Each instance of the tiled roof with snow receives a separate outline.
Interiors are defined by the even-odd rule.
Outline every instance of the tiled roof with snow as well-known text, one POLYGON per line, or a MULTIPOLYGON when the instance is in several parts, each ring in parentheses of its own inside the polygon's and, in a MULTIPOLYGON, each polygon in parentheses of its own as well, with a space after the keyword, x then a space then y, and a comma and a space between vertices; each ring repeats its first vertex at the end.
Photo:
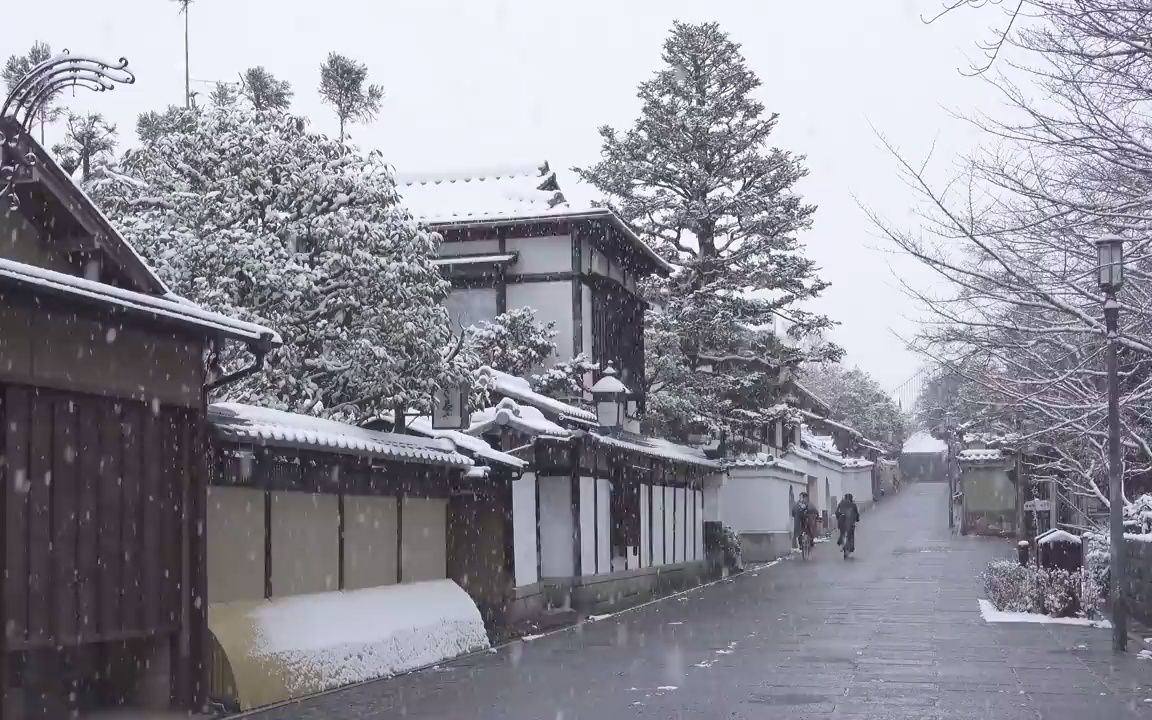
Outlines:
POLYGON ((205 310, 196 305, 172 295, 165 297, 150 295, 0 257, 0 284, 28 289, 39 294, 53 294, 78 302, 95 304, 116 309, 127 314, 149 317, 247 341, 257 341, 264 337, 274 344, 281 344, 280 336, 271 329, 205 310))
POLYGON ((572 203, 563 194, 556 175, 547 162, 537 164, 434 173, 397 173, 396 180, 402 202, 416 219, 435 226, 455 226, 506 221, 518 221, 576 219, 605 219, 615 226, 632 246, 658 268, 666 272, 672 268, 666 261, 653 251, 611 210, 586 203, 572 203))
POLYGON ((247 444, 333 451, 337 453, 426 464, 466 467, 474 465, 470 459, 456 452, 453 442, 442 438, 426 438, 370 430, 326 419, 238 403, 216 403, 209 406, 208 419, 217 435, 228 441, 247 444))
POLYGON ((1066 542, 1078 545, 1082 543, 1081 538, 1061 529, 1056 529, 1042 535, 1037 541, 1037 544, 1047 544, 1055 542, 1066 542))
POLYGON ((597 415, 589 411, 534 391, 527 380, 484 366, 478 372, 479 379, 486 382, 491 390, 498 394, 536 408, 559 419, 571 419, 585 424, 598 425, 597 415))
POLYGON ((519 469, 527 465, 526 461, 493 448, 483 439, 457 430, 441 429, 434 428, 428 416, 408 418, 405 424, 406 429, 424 436, 450 440, 454 445, 480 459, 501 464, 519 469))
POLYGON ((714 470, 722 470, 722 463, 707 458, 703 451, 694 447, 677 444, 664 439, 629 434, 625 436, 601 435, 596 433, 586 432, 583 436, 592 442, 634 451, 653 457, 687 463, 714 470))
POLYGON ((963 462, 995 462, 1004 459, 1004 454, 998 449, 966 449, 959 452, 957 456, 958 461, 963 462))
POLYGON ((505 397, 496 406, 483 409, 472 413, 468 433, 472 435, 479 435, 495 427, 499 428, 508 427, 528 435, 566 438, 571 436, 571 432, 550 420, 538 409, 529 405, 520 404, 511 398, 505 397))

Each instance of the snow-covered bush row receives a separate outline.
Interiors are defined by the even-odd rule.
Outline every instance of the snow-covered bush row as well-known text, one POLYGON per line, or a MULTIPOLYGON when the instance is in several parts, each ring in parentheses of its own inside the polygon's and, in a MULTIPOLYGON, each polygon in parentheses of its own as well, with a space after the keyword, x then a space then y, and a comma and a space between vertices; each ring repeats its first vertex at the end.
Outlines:
POLYGON ((1020 565, 1016 560, 997 560, 990 562, 983 574, 984 588, 988 600, 1000 611, 1046 614, 1056 617, 1067 617, 1078 613, 1091 614, 1099 609, 1103 600, 1102 589, 1107 587, 1100 584, 1097 566, 1085 571, 1073 571, 1039 568, 1033 565, 1020 565))

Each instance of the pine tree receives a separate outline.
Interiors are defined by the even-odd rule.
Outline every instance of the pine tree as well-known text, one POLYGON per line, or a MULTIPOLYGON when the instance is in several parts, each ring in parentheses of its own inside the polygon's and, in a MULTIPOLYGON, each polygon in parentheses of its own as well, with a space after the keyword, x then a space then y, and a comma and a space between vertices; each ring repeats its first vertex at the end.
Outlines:
POLYGON ((373 84, 365 85, 369 71, 365 65, 345 56, 332 52, 321 66, 321 79, 319 90, 322 100, 333 107, 339 120, 339 137, 342 143, 346 136, 345 129, 348 122, 364 122, 374 119, 379 110, 384 93, 380 86, 373 84))
MULTIPOLYGON (((610 206, 635 227, 650 244, 676 267, 670 278, 648 284, 648 298, 662 309, 664 330, 678 336, 686 361, 693 364, 700 353, 729 353, 748 348, 750 328, 771 327, 781 315, 791 323, 790 334, 798 338, 831 326, 828 318, 799 308, 826 287, 796 236, 811 225, 815 207, 803 202, 794 185, 807 174, 801 157, 769 145, 777 121, 752 94, 761 86, 736 44, 715 23, 691 24, 677 22, 663 47, 663 67, 638 87, 642 110, 633 127, 622 133, 608 126, 601 127, 601 161, 577 172, 605 195, 610 206)), ((756 385, 750 378, 734 378, 718 394, 715 387, 709 396, 739 403, 738 390, 756 385)), ((822 357, 836 357, 840 350, 830 345, 822 349, 822 357)), ((682 384, 665 385, 666 392, 675 392, 682 384)), ((662 361, 648 352, 648 365, 662 361)), ((706 412, 724 412, 723 406, 706 412)))
POLYGON ((164 135, 179 132, 191 132, 197 122, 195 111, 182 107, 171 105, 163 111, 148 111, 143 113, 137 118, 136 131, 137 136, 142 143, 154 142, 164 135))
POLYGON ((478 363, 520 377, 527 377, 528 373, 541 367, 556 351, 554 323, 542 324, 536 321, 534 309, 525 307, 513 309, 496 317, 491 321, 483 321, 467 328, 467 343, 470 353, 476 358, 478 363))
MULTIPOLYGON (((438 236, 420 228, 400 206, 392 174, 378 153, 365 154, 308 129, 305 120, 285 114, 257 113, 243 104, 151 115, 143 145, 125 153, 118 167, 98 166, 86 188, 175 292, 207 308, 265 324, 280 331, 286 344, 268 359, 268 368, 225 390, 227 398, 355 422, 404 406, 426 407, 434 390, 460 381, 463 373, 448 361, 451 334, 443 302, 449 288, 432 262, 438 251, 438 236)), ((248 358, 228 354, 222 359, 225 370, 241 366, 248 358)))
POLYGON ((93 161, 110 159, 117 145, 117 129, 115 125, 108 123, 100 113, 81 115, 70 113, 68 118, 64 141, 56 145, 52 149, 61 165, 70 173, 79 168, 84 179, 90 177, 93 161))
MULTIPOLYGON (((0 73, 9 91, 13 90, 18 82, 37 65, 49 59, 53 56, 50 45, 44 42, 36 41, 26 55, 11 55, 0 73)), ((45 126, 61 117, 63 109, 58 106, 57 99, 60 95, 60 91, 56 91, 37 114, 40 126, 41 144, 45 142, 45 126)))
POLYGON ((247 69, 240 77, 240 91, 249 101, 257 111, 288 111, 294 93, 289 82, 277 79, 267 70, 262 65, 247 69))

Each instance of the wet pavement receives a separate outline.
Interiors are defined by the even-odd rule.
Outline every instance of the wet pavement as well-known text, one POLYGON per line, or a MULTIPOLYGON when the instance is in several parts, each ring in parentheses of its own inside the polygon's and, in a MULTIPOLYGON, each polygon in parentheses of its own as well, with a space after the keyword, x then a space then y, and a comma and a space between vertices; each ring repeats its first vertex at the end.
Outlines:
POLYGON ((454 718, 557 720, 639 718, 945 720, 1117 720, 1152 717, 1152 662, 1111 654, 1109 630, 1074 626, 985 623, 979 613, 980 571, 990 558, 1015 554, 1012 542, 951 536, 947 524, 945 484, 912 485, 865 514, 857 532, 857 557, 845 562, 833 543, 817 545, 810 561, 794 559, 621 614, 404 677, 370 683, 256 714, 254 720, 361 720, 454 718))

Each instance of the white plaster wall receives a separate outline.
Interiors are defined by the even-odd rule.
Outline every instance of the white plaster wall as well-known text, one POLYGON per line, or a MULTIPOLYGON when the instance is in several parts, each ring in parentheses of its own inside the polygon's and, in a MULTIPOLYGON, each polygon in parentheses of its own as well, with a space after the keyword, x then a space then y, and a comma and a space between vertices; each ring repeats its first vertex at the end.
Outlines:
POLYGON ((397 501, 396 497, 362 496, 347 495, 344 502, 345 516, 345 589, 355 589, 394 584, 397 580, 397 501))
POLYGON ((663 486, 655 485, 652 490, 652 501, 651 516, 653 525, 652 540, 652 566, 664 565, 664 490, 663 486))
MULTIPOLYGON (((730 472, 728 480, 720 489, 721 506, 723 510, 723 521, 739 533, 765 533, 780 529, 773 526, 772 507, 774 500, 778 502, 778 497, 774 493, 775 481, 771 480, 765 470, 754 468, 733 468, 730 472)), ((787 505, 787 488, 784 487, 785 501, 787 505)))
POLYGON ((648 567, 650 563, 650 537, 649 490, 650 486, 646 484, 640 484, 641 541, 638 568, 648 567))
POLYGON ((709 521, 720 521, 724 520, 724 513, 722 503, 722 492, 723 485, 719 486, 705 487, 703 490, 704 514, 704 520, 709 521))
POLYGON ((574 531, 571 502, 571 480, 567 477, 539 477, 540 511, 541 573, 542 577, 571 577, 574 573, 573 543, 574 531))
POLYGON ((581 575, 592 575, 596 573, 596 535, 595 480, 590 477, 581 477, 579 486, 580 490, 579 506, 580 518, 581 575))
POLYGON ((505 246, 508 252, 519 251, 519 256, 512 273, 534 273, 567 272, 572 270, 572 252, 570 235, 555 236, 507 238, 505 246))
POLYGON ((456 288, 451 290, 445 302, 445 306, 454 325, 458 323, 466 327, 479 322, 494 319, 497 314, 497 295, 495 289, 487 288, 456 288))
POLYGON ((536 481, 534 473, 526 473, 520 478, 512 482, 514 557, 515 581, 517 586, 530 585, 538 581, 538 571, 536 511, 536 481))
POLYGON ((676 562, 683 562, 688 559, 689 535, 691 528, 691 517, 688 512, 688 487, 676 487, 675 491, 676 499, 676 562))
POLYGON ((464 254, 495 253, 499 251, 499 241, 495 239, 487 240, 472 240, 452 242, 442 242, 440 246, 439 256, 450 256, 464 254))
POLYGON ((413 498, 405 497, 402 502, 401 513, 401 550, 400 554, 401 570, 400 577, 403 582, 413 582, 442 579, 447 577, 447 500, 442 498, 413 498))
POLYGON ((209 486, 207 490, 207 526, 206 535, 207 553, 208 603, 242 600, 261 600, 264 596, 264 492, 258 489, 220 486, 209 486))
POLYGON ((550 364, 558 360, 570 359, 573 355, 572 285, 568 280, 555 282, 537 282, 510 284, 507 288, 507 303, 509 309, 524 307, 530 307, 536 310, 536 321, 542 324, 554 323, 557 351, 545 364, 550 364))
MULTIPOLYGON (((582 333, 583 351, 591 358, 593 349, 592 328, 592 289, 586 285, 582 285, 582 306, 581 310, 582 322, 582 333)), ((585 379, 586 386, 590 386, 592 378, 591 372, 585 379)))
POLYGON ((694 491, 694 501, 696 504, 697 510, 695 559, 699 560, 703 560, 705 556, 704 545, 704 535, 703 524, 704 520, 703 491, 694 491))
POLYGON ((676 541, 677 532, 673 521, 676 514, 676 496, 674 487, 663 487, 664 499, 664 528, 665 564, 671 564, 677 562, 676 541))
POLYGON ((611 524, 611 503, 610 499, 611 483, 608 479, 596 479, 597 506, 596 529, 598 540, 598 571, 602 574, 606 574, 612 571, 611 524))

